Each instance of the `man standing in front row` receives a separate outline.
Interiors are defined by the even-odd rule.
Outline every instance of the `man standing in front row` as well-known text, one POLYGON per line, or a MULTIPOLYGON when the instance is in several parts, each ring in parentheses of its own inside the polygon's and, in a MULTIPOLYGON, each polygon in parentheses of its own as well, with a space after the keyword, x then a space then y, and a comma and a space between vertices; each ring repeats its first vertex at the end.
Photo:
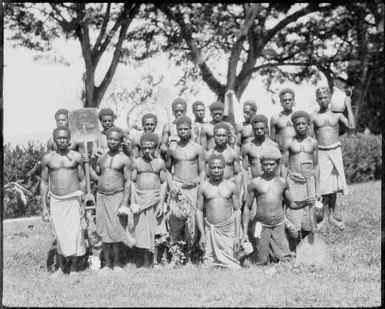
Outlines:
POLYGON ((270 146, 263 149, 260 155, 263 174, 251 180, 248 188, 246 202, 242 219, 243 231, 242 241, 250 241, 247 234, 250 217, 250 211, 255 198, 257 204, 256 219, 262 226, 257 246, 258 258, 258 264, 264 265, 270 262, 269 256, 274 260, 289 260, 291 257, 289 246, 285 233, 285 229, 284 212, 282 204, 283 198, 288 206, 294 209, 298 209, 308 205, 314 201, 314 199, 307 199, 302 203, 295 203, 292 198, 285 179, 276 175, 276 169, 278 168, 281 157, 280 151, 275 147, 270 146))
POLYGON ((335 216, 335 212, 337 193, 342 191, 344 195, 348 195, 348 190, 345 178, 341 148, 341 144, 338 139, 339 137, 339 125, 342 124, 351 130, 355 130, 355 124, 354 115, 352 110, 350 97, 346 97, 345 103, 348 113, 348 119, 341 113, 334 112, 328 107, 330 103, 330 89, 327 87, 321 87, 316 89, 316 98, 320 108, 319 112, 316 112, 311 115, 314 128, 314 133, 319 145, 319 149, 318 153, 319 157, 320 175, 320 194, 322 195, 323 209, 323 220, 317 225, 320 229, 324 228, 328 219, 341 230, 345 229, 341 219, 335 216))
POLYGON ((109 151, 97 159, 96 171, 90 170, 93 180, 98 181, 96 204, 96 221, 97 233, 102 237, 104 258, 106 262, 105 267, 99 271, 99 275, 108 275, 112 270, 115 272, 124 272, 120 265, 120 243, 125 242, 126 236, 126 228, 127 222, 126 218, 118 216, 120 207, 128 207, 128 202, 130 198, 131 162, 130 158, 120 151, 121 143, 123 139, 123 132, 120 128, 112 127, 106 131, 109 151))
MULTIPOLYGON (((284 146, 283 157, 283 164, 286 176, 283 178, 287 180, 290 193, 295 202, 302 201, 308 198, 320 198, 319 189, 319 176, 318 153, 318 144, 316 140, 308 135, 308 131, 310 123, 310 115, 303 111, 295 111, 292 116, 292 120, 296 134, 292 139, 288 140, 284 146), (308 179, 303 175, 304 167, 311 171, 311 175, 308 179)), ((289 224, 288 232, 290 249, 293 251, 302 239, 311 231, 311 227, 308 207, 297 209, 286 207, 286 214, 287 220, 292 224, 289 224)))
POLYGON ((164 203, 167 189, 166 168, 164 161, 160 158, 156 156, 155 152, 159 143, 159 138, 156 133, 148 132, 144 132, 140 138, 141 150, 141 156, 134 161, 133 166, 131 187, 132 187, 131 209, 134 215, 134 227, 135 231, 136 247, 143 249, 144 263, 144 267, 150 267, 154 264, 157 264, 157 252, 155 244, 155 237, 158 233, 160 235, 168 233, 163 218, 163 214, 167 209, 164 203), (153 254, 153 264, 150 259, 151 251, 153 254))
MULTIPOLYGON (((170 212, 169 219, 170 237, 172 242, 176 242, 182 240, 186 240, 190 250, 196 239, 195 215, 198 185, 203 182, 205 175, 205 164, 203 151, 203 147, 191 140, 191 120, 188 116, 182 115, 177 118, 175 122, 180 140, 176 145, 170 145, 166 166, 168 170, 167 175, 170 192, 170 199, 169 206, 170 212), (174 168, 174 172, 172 175, 172 168, 174 168)), ((189 251, 187 257, 189 259, 189 251)))
POLYGON ((67 272, 66 267, 65 258, 70 257, 70 276, 78 272, 78 257, 85 255, 85 247, 84 232, 81 228, 81 219, 84 215, 84 206, 81 202, 85 192, 85 181, 81 157, 80 153, 74 151, 69 149, 69 142, 71 135, 69 128, 65 126, 59 126, 53 132, 53 137, 56 144, 56 150, 48 153, 42 158, 42 166, 40 190, 42 195, 42 217, 45 222, 49 222, 49 214, 47 206, 47 196, 50 196, 50 215, 55 231, 57 242, 57 260, 59 265, 59 269, 52 277, 56 277, 60 276, 67 272))
POLYGON ((209 159, 210 178, 201 185, 198 190, 196 217, 198 228, 200 232, 200 246, 205 251, 203 261, 205 267, 218 266, 227 267, 231 269, 240 269, 239 262, 234 254, 239 250, 240 242, 240 207, 237 187, 232 181, 224 180, 223 177, 225 166, 225 160, 222 154, 212 154, 209 159), (205 217, 203 214, 203 209, 205 209, 205 217))

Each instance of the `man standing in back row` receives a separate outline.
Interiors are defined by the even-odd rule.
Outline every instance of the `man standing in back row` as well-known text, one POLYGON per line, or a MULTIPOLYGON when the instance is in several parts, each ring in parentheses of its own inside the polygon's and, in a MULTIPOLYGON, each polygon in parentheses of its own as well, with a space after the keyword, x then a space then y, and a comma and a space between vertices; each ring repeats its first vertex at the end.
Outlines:
POLYGON ((293 137, 295 133, 291 119, 293 112, 293 107, 295 104, 295 95, 293 90, 289 88, 283 88, 279 93, 280 102, 283 109, 280 113, 272 116, 270 122, 270 136, 272 140, 277 142, 278 145, 281 152, 282 153, 285 142, 293 137))
POLYGON ((320 185, 319 191, 322 196, 323 208, 323 220, 317 225, 321 230, 326 224, 327 219, 341 230, 343 230, 344 226, 341 219, 335 216, 335 212, 337 193, 342 191, 345 196, 348 192, 345 176, 342 157, 341 144, 338 139, 339 137, 339 125, 342 124, 351 130, 355 130, 355 124, 354 115, 352 110, 350 97, 346 97, 345 102, 348 114, 348 119, 341 113, 333 112, 329 107, 331 96, 329 87, 319 87, 316 91, 316 98, 320 107, 319 111, 312 114, 311 117, 315 135, 318 142, 319 148, 320 185))

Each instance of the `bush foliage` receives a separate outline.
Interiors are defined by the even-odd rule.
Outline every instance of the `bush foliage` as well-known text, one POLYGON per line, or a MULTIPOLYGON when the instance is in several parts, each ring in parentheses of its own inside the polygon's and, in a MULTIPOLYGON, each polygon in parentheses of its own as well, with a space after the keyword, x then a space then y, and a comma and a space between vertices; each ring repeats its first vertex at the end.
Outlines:
POLYGON ((9 144, 4 146, 4 159, 3 168, 4 190, 4 198, 3 202, 4 212, 4 218, 9 218, 31 216, 40 214, 40 207, 39 203, 40 199, 39 195, 40 169, 40 162, 46 151, 42 144, 36 145, 32 143, 28 143, 28 145, 23 147, 17 146, 13 147, 9 144), (28 191, 21 192, 16 185, 11 185, 11 183, 17 183, 28 191))
MULTIPOLYGON (((15 181, 31 192, 32 196, 27 197, 26 205, 18 193, 10 190, 5 190, 3 203, 4 207, 4 218, 10 218, 37 215, 40 214, 39 196, 40 168, 39 169, 40 162, 46 150, 42 144, 37 145, 30 143, 25 147, 16 146, 12 148, 10 144, 4 145, 4 164, 3 168, 4 186, 15 181)), ((381 135, 371 135, 360 133, 355 134, 345 134, 341 136, 342 149, 346 179, 348 183, 358 183, 381 179, 382 171, 382 139, 381 135)))
POLYGON ((342 146, 343 157, 346 179, 348 183, 357 183, 371 181, 381 179, 382 171, 382 135, 375 135, 360 133, 356 134, 345 134, 340 138, 342 146))

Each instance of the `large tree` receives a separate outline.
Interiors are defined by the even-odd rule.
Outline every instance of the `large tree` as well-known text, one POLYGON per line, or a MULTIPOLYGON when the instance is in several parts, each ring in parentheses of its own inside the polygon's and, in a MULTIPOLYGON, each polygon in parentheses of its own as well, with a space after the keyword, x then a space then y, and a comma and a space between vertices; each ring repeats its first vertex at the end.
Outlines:
MULTIPOLYGON (((264 82, 269 90, 273 81, 281 82, 287 80, 300 84, 304 79, 310 79, 316 82, 323 74, 332 90, 337 77, 343 72, 348 73, 347 84, 354 87, 353 100, 356 118, 361 129, 370 124, 369 118, 374 117, 378 120, 382 113, 381 95, 382 87, 378 86, 383 83, 383 3, 377 0, 370 2, 360 2, 329 4, 311 3, 272 3, 214 4, 156 4, 157 10, 167 17, 162 24, 162 32, 167 39, 166 49, 174 57, 185 57, 194 63, 197 70, 191 71, 193 75, 200 75, 202 79, 217 96, 222 101, 227 90, 234 90, 239 100, 255 73, 265 77, 264 82), (227 60, 221 68, 218 61, 221 57, 227 60)), ((157 17, 157 23, 162 22, 161 18, 157 17)))
POLYGON ((140 8, 140 4, 134 3, 115 4, 111 3, 94 3, 90 4, 80 3, 5 3, 5 25, 9 39, 31 49, 45 50, 50 48, 52 39, 62 36, 69 38, 74 38, 79 41, 85 66, 83 78, 84 82, 83 101, 84 107, 98 107, 101 102, 106 91, 111 82, 119 62, 123 54, 127 55, 128 51, 124 50, 123 46, 128 36, 128 30, 140 8), (108 50, 112 50, 112 58, 107 70, 104 74, 99 85, 95 84, 95 73, 102 57, 108 50))
POLYGON ((230 89, 235 91, 236 97, 240 98, 255 73, 272 77, 295 75, 298 82, 305 76, 316 69, 327 72, 336 55, 327 56, 324 52, 327 48, 324 41, 332 38, 333 34, 329 31, 327 22, 319 28, 320 20, 325 19, 332 24, 336 5, 315 3, 305 4, 276 3, 210 4, 197 3, 183 4, 160 4, 155 6, 167 17, 163 23, 162 31, 168 39, 168 48, 173 49, 178 48, 193 61, 198 68, 202 78, 212 91, 216 93, 219 99, 223 99, 226 91, 230 89), (219 55, 228 58, 224 81, 219 78, 220 72, 210 58, 219 55), (294 67, 295 71, 291 70, 284 71, 280 68, 294 67))

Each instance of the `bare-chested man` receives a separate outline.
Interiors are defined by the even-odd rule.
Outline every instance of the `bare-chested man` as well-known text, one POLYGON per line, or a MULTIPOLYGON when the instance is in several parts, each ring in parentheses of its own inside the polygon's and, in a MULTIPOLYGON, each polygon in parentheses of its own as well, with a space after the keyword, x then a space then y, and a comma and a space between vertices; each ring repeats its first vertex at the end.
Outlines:
MULTIPOLYGON (((145 133, 146 132, 154 133, 155 129, 156 129, 158 120, 157 116, 151 113, 148 113, 142 116, 142 125, 145 133)), ((138 133, 141 133, 131 137, 131 149, 132 153, 131 158, 135 159, 142 155, 141 150, 141 146, 140 139, 143 134, 143 131, 138 133)), ((157 154, 158 156, 159 154, 158 148, 155 149, 157 154)))
POLYGON ((228 145, 228 141, 230 132, 230 128, 225 122, 221 122, 214 125, 214 136, 215 146, 206 153, 206 174, 208 178, 210 174, 209 162, 209 158, 214 154, 221 154, 225 160, 225 164, 223 178, 226 180, 232 180, 236 185, 238 192, 241 192, 242 180, 242 173, 240 165, 239 153, 233 148, 228 145))
POLYGON ((282 260, 288 260, 291 256, 287 239, 285 233, 285 229, 284 212, 282 204, 284 198, 286 204, 295 209, 303 207, 315 201, 308 199, 302 203, 295 203, 292 199, 285 179, 276 175, 276 171, 278 167, 281 156, 280 152, 277 147, 268 146, 263 149, 260 155, 263 174, 251 180, 248 188, 246 202, 242 218, 243 232, 242 241, 249 241, 248 231, 248 227, 250 219, 250 212, 255 198, 257 206, 256 217, 257 222, 262 226, 259 235, 253 235, 260 239, 257 244, 258 260, 257 264, 264 265, 270 262, 269 255, 273 261, 282 260))
POLYGON ((210 174, 209 179, 199 186, 196 215, 197 225, 200 232, 200 246, 205 251, 203 261, 204 266, 217 266, 226 267, 232 269, 240 269, 239 262, 236 257, 236 252, 238 252, 240 244, 240 207, 238 194, 238 190, 232 181, 224 180, 223 176, 225 169, 225 159, 222 154, 212 154, 209 159, 209 164, 210 174), (205 217, 202 211, 205 210, 205 217))
POLYGON ((355 130, 355 122, 354 115, 352 110, 350 97, 346 97, 345 102, 348 114, 348 120, 342 113, 334 112, 329 108, 330 100, 330 89, 327 87, 321 87, 316 89, 316 98, 320 108, 319 112, 316 112, 311 115, 315 136, 318 142, 319 148, 320 184, 319 190, 322 196, 323 208, 323 219, 318 225, 320 229, 325 227, 328 219, 331 223, 336 225, 339 229, 343 230, 344 226, 341 219, 335 216, 335 212, 337 193, 342 191, 344 195, 348 194, 348 190, 345 178, 341 147, 339 140, 339 127, 340 123, 351 130, 355 130))
MULTIPOLYGON (((57 110, 54 117, 55 117, 57 127, 62 126, 64 126, 68 127, 69 126, 69 122, 68 115, 69 111, 66 109, 60 109, 58 110, 57 110)), ((50 136, 47 142, 47 152, 54 151, 57 149, 56 143, 55 142, 53 136, 50 136)), ((69 145, 70 149, 72 149, 71 144, 71 140, 69 145)))
MULTIPOLYGON (((214 138, 214 133, 213 128, 216 123, 223 121, 224 115, 224 105, 222 102, 216 101, 209 106, 211 118, 213 119, 209 122, 204 124, 202 128, 201 134, 201 138, 200 143, 206 152, 207 151, 214 147, 215 143, 214 138)), ((235 130, 232 124, 228 122, 224 122, 229 125, 230 129, 230 137, 229 142, 230 146, 233 146, 235 142, 235 130)))
POLYGON ((203 102, 201 101, 195 101, 192 105, 192 111, 195 117, 195 121, 192 125, 193 130, 196 132, 195 140, 193 140, 197 143, 200 143, 200 137, 203 124, 205 124, 204 117, 205 119, 205 106, 203 102))
POLYGON ((150 254, 153 253, 153 262, 157 265, 157 253, 155 243, 155 235, 159 235, 166 234, 167 232, 163 216, 167 209, 166 205, 164 204, 167 188, 166 167, 164 161, 156 156, 156 150, 159 143, 159 138, 156 133, 148 132, 144 132, 140 138, 141 150, 141 156, 134 161, 132 175, 132 190, 131 209, 134 214, 134 227, 135 231, 136 247, 144 249, 144 267, 151 267, 150 254))
MULTIPOLYGON (((166 157, 168 152, 168 148, 171 140, 178 140, 178 136, 172 136, 172 131, 170 127, 169 123, 166 123, 163 128, 162 132, 162 136, 160 149, 162 158, 163 158, 167 161, 166 157)), ((187 103, 184 99, 180 98, 176 98, 172 103, 172 112, 175 118, 173 122, 174 128, 176 133, 176 120, 179 116, 184 115, 187 113, 187 103)), ((194 142, 195 138, 196 132, 195 133, 196 128, 193 129, 195 130, 191 130, 192 139, 194 142)))
POLYGON ((243 145, 241 149, 242 159, 243 180, 243 184, 244 196, 242 200, 245 198, 247 190, 248 180, 249 180, 248 173, 248 169, 250 165, 251 178, 254 178, 258 176, 262 175, 262 169, 260 159, 260 153, 264 147, 269 146, 274 146, 278 148, 278 146, 276 143, 266 136, 268 125, 268 120, 266 116, 261 114, 255 114, 250 121, 252 126, 254 135, 254 139, 243 145))
POLYGON ((107 142, 109 151, 97 159, 95 172, 91 167, 90 172, 92 179, 98 182, 96 201, 96 227, 98 235, 102 237, 104 258, 106 262, 105 267, 98 271, 100 275, 108 275, 111 271, 120 272, 124 271, 120 265, 120 243, 126 241, 126 232, 127 218, 121 216, 120 208, 127 208, 130 197, 131 161, 120 149, 121 143, 123 139, 123 132, 120 128, 114 127, 110 127, 105 133, 107 137, 107 142))
POLYGON ((112 110, 112 109, 108 108, 104 108, 99 111, 99 112, 98 116, 103 129, 100 133, 98 141, 98 145, 97 154, 99 156, 107 152, 109 149, 107 141, 107 137, 106 133, 108 129, 114 126, 114 122, 116 118, 116 116, 112 110))
POLYGON ((255 101, 253 100, 249 100, 244 102, 243 108, 244 122, 241 123, 237 125, 237 143, 240 149, 241 149, 242 145, 246 144, 248 142, 254 137, 252 126, 250 121, 252 117, 256 114, 257 110, 257 105, 255 101))
MULTIPOLYGON (((195 217, 197 193, 198 186, 205 178, 205 166, 204 155, 202 146, 196 143, 191 140, 191 119, 185 115, 181 115, 176 121, 177 131, 180 141, 174 146, 171 145, 168 151, 168 159, 167 163, 168 175, 168 180, 170 191, 170 201, 168 205, 170 209, 169 222, 169 230, 171 241, 175 242, 181 240, 185 240, 190 247, 196 241, 196 234, 195 217), (172 174, 172 168, 174 168, 174 173, 172 174)), ((189 251, 187 257, 189 260, 189 251)))
MULTIPOLYGON (((283 164, 287 175, 286 179, 288 184, 289 190, 294 201, 302 201, 308 198, 314 198, 318 199, 321 197, 319 193, 319 176, 318 153, 318 144, 316 140, 308 135, 310 120, 310 115, 303 111, 297 111, 292 114, 291 119, 293 123, 296 134, 291 140, 287 140, 283 150, 283 164), (311 176, 307 178, 304 175, 304 169, 308 170, 311 176)), ((296 209, 286 208, 286 216, 290 223, 291 228, 288 229, 290 249, 293 251, 303 237, 304 238, 311 230, 308 206, 300 209, 296 209)))
POLYGON ((295 95, 293 90, 289 88, 285 88, 279 92, 279 96, 282 108, 283 108, 279 114, 271 116, 270 127, 270 136, 272 140, 276 141, 278 145, 281 152, 283 151, 283 147, 286 141, 292 138, 295 134, 292 122, 291 121, 291 116, 293 112, 293 107, 295 104, 295 95))
POLYGON ((56 277, 62 275, 67 272, 66 267, 65 258, 70 257, 70 274, 75 274, 78 270, 78 257, 85 254, 85 247, 84 232, 81 227, 81 219, 84 215, 84 206, 81 201, 84 197, 85 189, 85 180, 81 157, 79 153, 69 149, 69 143, 71 135, 69 128, 65 126, 59 126, 53 132, 53 137, 56 144, 56 150, 47 153, 42 160, 42 166, 40 190, 42 195, 42 217, 45 222, 49 221, 49 214, 47 204, 47 196, 50 196, 50 215, 55 231, 57 242, 57 259, 59 267, 58 271, 52 276, 56 277))

